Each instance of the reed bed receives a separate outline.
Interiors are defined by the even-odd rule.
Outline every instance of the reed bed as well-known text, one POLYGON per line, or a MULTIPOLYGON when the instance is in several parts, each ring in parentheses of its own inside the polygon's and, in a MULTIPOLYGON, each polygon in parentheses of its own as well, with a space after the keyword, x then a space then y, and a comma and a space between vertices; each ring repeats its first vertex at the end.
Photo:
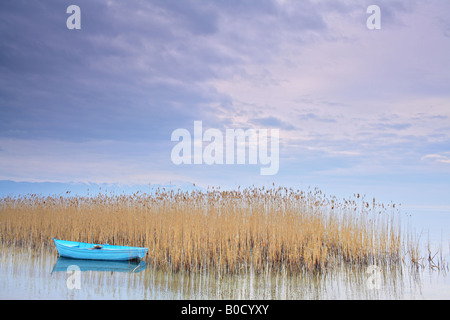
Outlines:
POLYGON ((327 197, 318 189, 303 191, 284 188, 249 188, 230 191, 211 189, 205 192, 196 191, 190 192, 158 190, 151 194, 136 193, 131 195, 101 194, 90 196, 50 196, 28 195, 0 199, 0 241, 5 245, 37 247, 52 245, 52 237, 68 240, 121 245, 143 246, 150 249, 146 261, 156 267, 178 271, 201 272, 213 270, 219 274, 251 271, 323 272, 342 265, 365 266, 374 264, 395 266, 404 259, 406 245, 393 206, 386 206, 367 202, 357 194, 352 200, 338 200, 334 197, 327 197))

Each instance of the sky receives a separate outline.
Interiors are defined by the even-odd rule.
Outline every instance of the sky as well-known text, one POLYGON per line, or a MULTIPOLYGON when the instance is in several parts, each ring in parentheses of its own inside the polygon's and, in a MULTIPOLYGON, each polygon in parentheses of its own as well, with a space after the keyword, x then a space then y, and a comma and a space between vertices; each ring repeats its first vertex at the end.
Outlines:
POLYGON ((357 193, 409 206, 450 209, 450 2, 445 0, 320 1, 256 0, 119 1, 3 0, 0 6, 0 180, 35 182, 80 182, 134 184, 161 184, 178 181, 225 188, 271 185, 299 188, 318 187, 326 193, 345 196, 357 193), (261 164, 174 164, 170 155, 177 142, 170 139, 174 130, 181 128, 194 134, 194 121, 201 121, 204 131, 210 128, 225 134, 227 129, 279 129, 279 169, 275 175, 260 175, 261 164), (81 11, 81 29, 68 29, 66 23, 71 14, 66 12, 69 5, 78 5, 81 11), (381 29, 371 30, 366 26, 369 5, 379 5, 381 29))

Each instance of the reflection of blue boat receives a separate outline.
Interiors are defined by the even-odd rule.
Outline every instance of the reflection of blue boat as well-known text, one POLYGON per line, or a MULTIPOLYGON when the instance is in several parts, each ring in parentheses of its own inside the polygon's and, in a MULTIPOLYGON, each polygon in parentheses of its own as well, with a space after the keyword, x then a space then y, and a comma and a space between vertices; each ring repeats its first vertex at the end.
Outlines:
POLYGON ((149 249, 140 247, 119 246, 104 244, 103 245, 79 242, 60 240, 53 238, 55 245, 60 256, 74 259, 97 260, 120 261, 138 259, 144 258, 149 249))
POLYGON ((122 272, 132 272, 136 273, 144 270, 148 265, 143 261, 132 260, 130 261, 110 261, 88 260, 74 259, 59 257, 56 262, 52 270, 52 273, 61 271, 65 272, 69 270, 69 266, 70 267, 74 265, 78 267, 80 271, 99 271, 122 272))

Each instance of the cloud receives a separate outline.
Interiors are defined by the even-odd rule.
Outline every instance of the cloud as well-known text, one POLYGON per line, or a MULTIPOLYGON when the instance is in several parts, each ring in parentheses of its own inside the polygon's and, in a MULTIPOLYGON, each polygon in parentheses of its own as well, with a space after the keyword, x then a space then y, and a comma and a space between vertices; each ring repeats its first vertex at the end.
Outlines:
POLYGON ((122 183, 163 183, 169 180, 181 179, 183 175, 175 175, 167 165, 170 160, 170 152, 171 144, 169 140, 165 143, 134 141, 97 140, 85 141, 65 141, 50 139, 8 139, 2 138, 1 142, 4 149, 0 158, 0 179, 20 181, 55 181, 64 182, 68 181, 122 183))
POLYGON ((253 173, 249 168, 173 167, 170 161, 170 133, 177 128, 191 128, 194 120, 202 120, 206 128, 280 127, 281 147, 280 179, 318 173, 360 174, 367 170, 394 172, 400 168, 414 172, 427 169, 427 161, 444 162, 448 160, 450 101, 448 89, 450 62, 448 55, 450 48, 447 35, 450 5, 441 1, 377 1, 382 10, 382 30, 372 33, 365 26, 369 1, 261 1, 225 0, 204 2, 194 1, 133 1, 131 5, 122 1, 95 2, 83 0, 77 2, 82 11, 82 30, 71 32, 65 26, 67 1, 17 1, 0 3, 0 83, 0 107, 1 177, 65 180, 84 180, 138 182, 168 176, 185 180, 204 180, 217 178, 216 183, 228 181, 235 171, 252 182, 253 173))
POLYGON ((329 123, 336 122, 336 119, 325 117, 318 115, 317 114, 312 112, 307 112, 309 113, 300 114, 299 117, 302 121, 312 120, 315 121, 329 123))
POLYGON ((199 116, 207 117, 208 105, 221 100, 221 96, 203 81, 214 76, 213 64, 228 63, 208 42, 199 41, 199 37, 207 36, 216 30, 216 13, 201 6, 185 5, 184 9, 176 2, 159 1, 150 3, 139 2, 134 6, 127 6, 117 0, 99 4, 81 0, 79 4, 82 10, 82 30, 73 32, 65 28, 65 5, 57 1, 25 3, 19 1, 14 3, 2 3, 0 34, 4 40, 0 45, 1 59, 0 96, 2 102, 0 136, 26 139, 39 137, 69 140, 104 139, 132 140, 137 139, 157 139, 167 135, 171 129, 199 116))
POLYGON ((428 160, 434 162, 449 164, 450 164, 450 152, 443 152, 445 153, 437 154, 429 154, 422 157, 421 160, 428 160))
POLYGON ((296 128, 289 124, 288 124, 281 120, 275 117, 264 117, 266 118, 262 118, 250 119, 249 122, 259 126, 270 127, 277 128, 285 130, 293 130, 296 128))
POLYGON ((397 130, 402 130, 410 128, 413 125, 409 123, 378 123, 373 125, 377 129, 382 131, 390 129, 397 130))

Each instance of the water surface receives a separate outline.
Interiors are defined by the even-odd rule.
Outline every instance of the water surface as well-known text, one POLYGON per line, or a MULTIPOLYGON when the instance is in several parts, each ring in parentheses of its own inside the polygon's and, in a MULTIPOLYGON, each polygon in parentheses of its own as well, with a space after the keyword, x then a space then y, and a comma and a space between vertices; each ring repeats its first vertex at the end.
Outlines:
POLYGON ((212 273, 198 274, 174 273, 156 269, 143 263, 104 263, 58 258, 53 248, 43 248, 37 252, 33 250, 3 247, 0 251, 0 299, 178 299, 280 299, 287 300, 310 299, 450 299, 450 280, 446 273, 425 269, 397 268, 390 270, 382 270, 378 273, 368 273, 366 268, 351 269, 347 268, 320 275, 305 274, 291 275, 282 272, 261 274, 250 272, 237 275, 220 277, 212 273))

